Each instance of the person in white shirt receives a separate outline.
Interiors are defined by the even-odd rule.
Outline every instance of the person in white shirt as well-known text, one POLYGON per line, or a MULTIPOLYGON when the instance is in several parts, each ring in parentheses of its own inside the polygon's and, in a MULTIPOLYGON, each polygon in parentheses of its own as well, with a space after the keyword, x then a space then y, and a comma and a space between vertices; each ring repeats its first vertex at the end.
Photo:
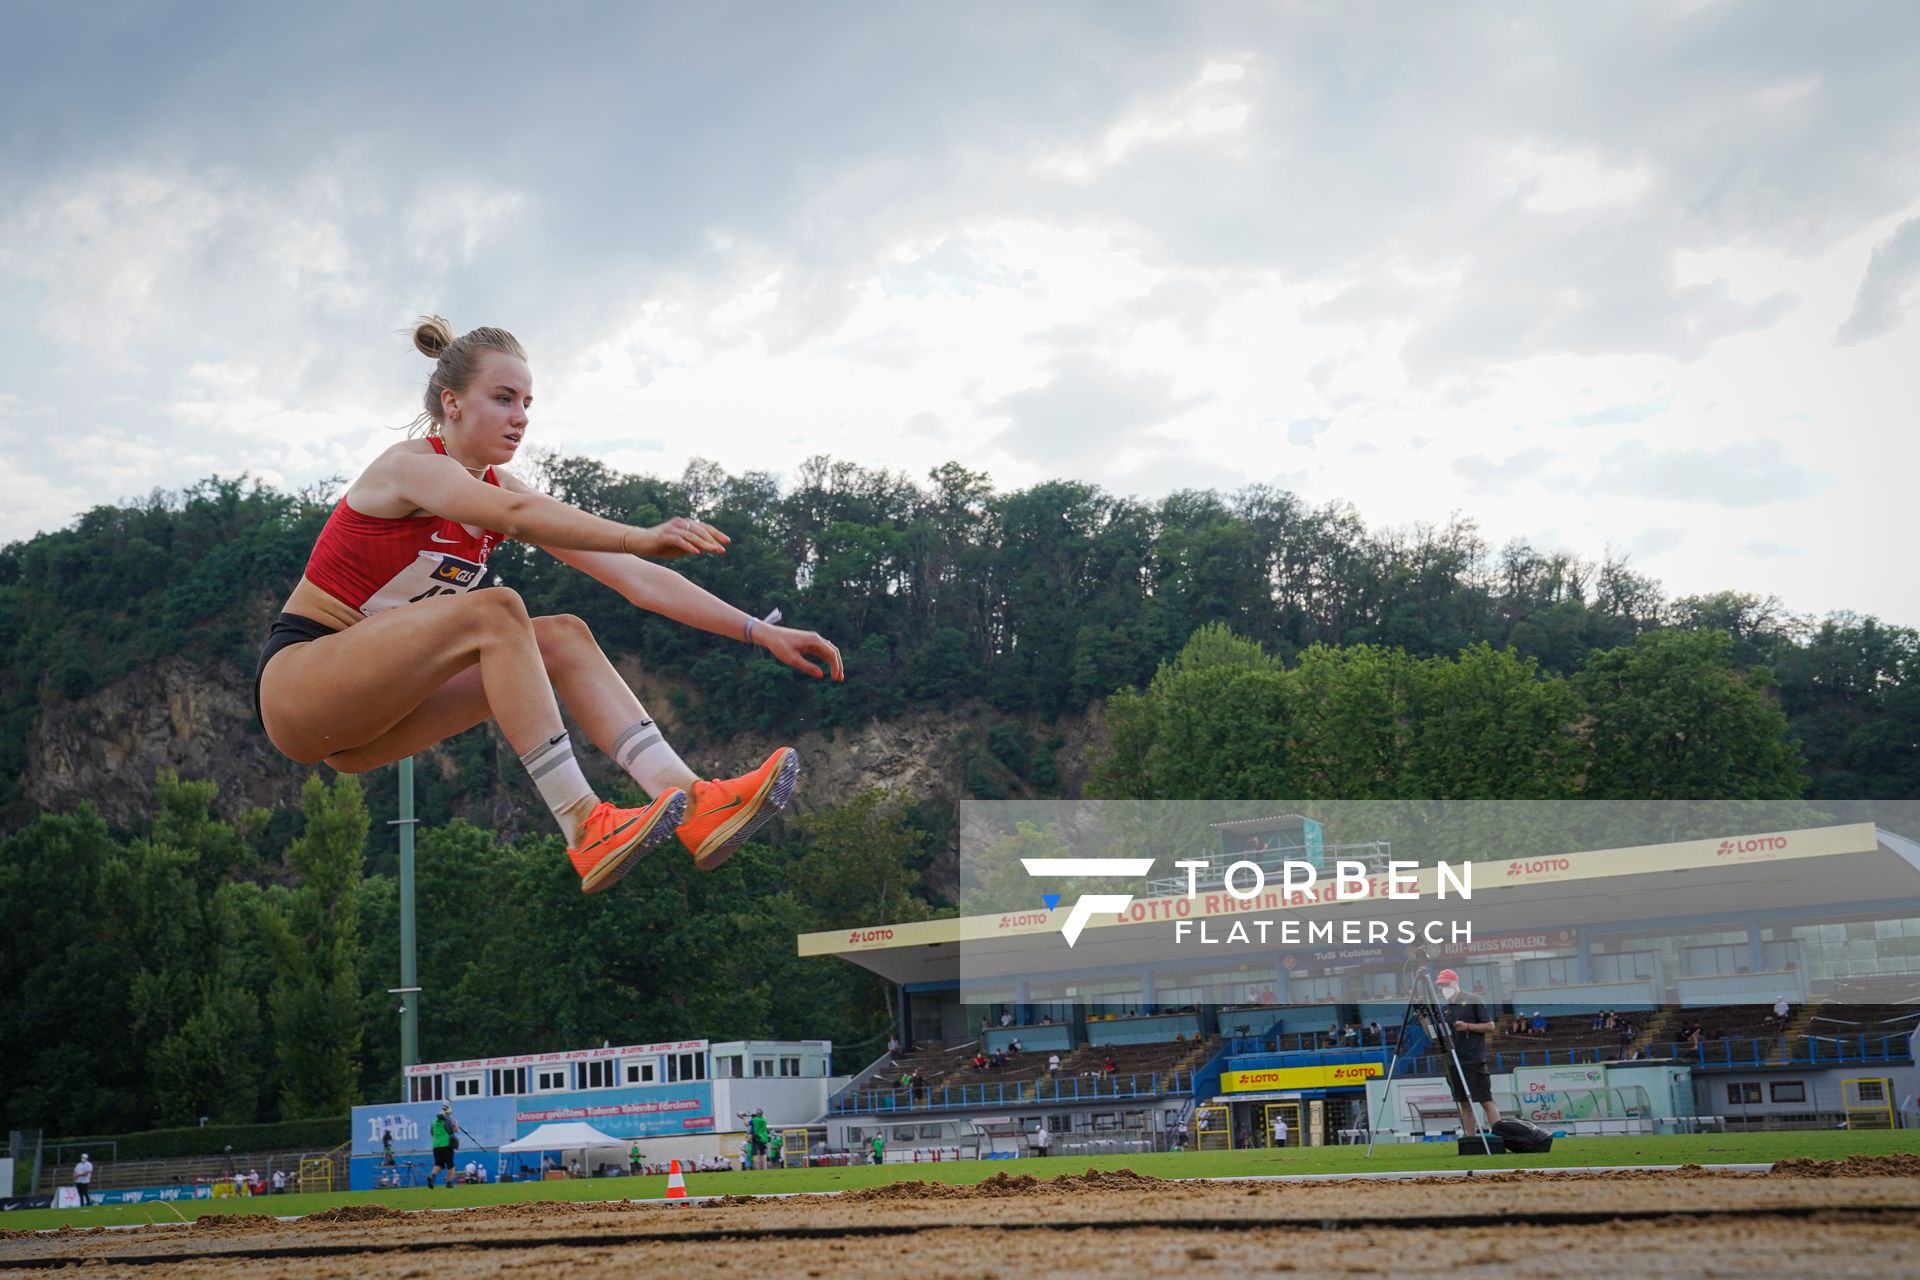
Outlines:
POLYGON ((1783 1023, 1787 1021, 1790 1013, 1790 1004, 1784 995, 1779 997, 1773 1007, 1773 1016, 1783 1023))
POLYGON ((1002 1027, 1007 1027, 1011 1025, 1013 1021, 1013 1017, 1011 1013, 1004 1010, 999 1020, 1002 1027))
POLYGON ((73 1177, 81 1206, 90 1206, 90 1184, 93 1171, 93 1166, 88 1153, 84 1153, 74 1167, 73 1177))
POLYGON ((286 1175, 284 1170, 276 1169, 271 1176, 272 1192, 277 1195, 285 1192, 286 1175))
POLYGON ((1288 1126, 1283 1114, 1276 1113, 1272 1124, 1273 1144, 1276 1148, 1282 1148, 1286 1145, 1288 1134, 1288 1126))
POLYGON ((1057 1075, 1060 1067, 1060 1059, 1058 1053, 1050 1053, 1048 1059, 1047 1068, 1050 1074, 1057 1075))
POLYGON ((1050 1145, 1050 1132, 1044 1120, 1034 1135, 1032 1141, 1037 1156, 1047 1156, 1050 1145))
POLYGON ((478 1168, 477 1162, 470 1160, 465 1165, 463 1170, 464 1180, 469 1183, 477 1182, 478 1168))

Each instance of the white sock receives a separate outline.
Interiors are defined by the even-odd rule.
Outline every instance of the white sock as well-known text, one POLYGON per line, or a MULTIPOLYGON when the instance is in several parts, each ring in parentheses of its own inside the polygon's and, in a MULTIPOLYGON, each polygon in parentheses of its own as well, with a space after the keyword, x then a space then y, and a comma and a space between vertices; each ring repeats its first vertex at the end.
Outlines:
POLYGON ((576 759, 567 734, 562 731, 519 758, 561 827, 570 846, 577 844, 577 827, 598 802, 576 759))
POLYGON ((671 788, 691 789, 698 777, 665 741, 659 729, 651 719, 643 719, 623 730, 616 738, 611 753, 614 759, 651 798, 671 788))

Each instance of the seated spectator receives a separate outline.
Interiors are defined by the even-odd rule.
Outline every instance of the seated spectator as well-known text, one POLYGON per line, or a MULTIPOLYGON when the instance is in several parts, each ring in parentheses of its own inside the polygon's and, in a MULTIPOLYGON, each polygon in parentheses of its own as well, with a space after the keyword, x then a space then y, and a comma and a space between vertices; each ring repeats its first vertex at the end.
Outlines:
POLYGON ((1603 1019, 1603 1011, 1595 1011, 1591 1018, 1589 1030, 1596 1030, 1602 1029, 1603 1019))
POLYGON ((1040 1025, 1051 1025, 1052 1021, 1050 1013, 1048 1014, 1043 1014, 1040 1020, 1040 1025))
POLYGON ((1177 1045, 1184 1045, 1185 1043, 1184 1033, 1176 1032, 1173 1043, 1177 1045))
POLYGON ((1537 1010, 1532 1014, 1531 1029, 1534 1034, 1543 1035, 1548 1034, 1548 1023, 1541 1010, 1537 1010))
POLYGON ((988 1059, 983 1052, 977 1051, 972 1060, 972 1065, 975 1070, 985 1069, 988 1064, 988 1059))
POLYGON ((1784 1024, 1789 1020, 1791 1008, 1786 996, 1781 995, 1772 1007, 1772 1017, 1784 1024))
POLYGON ((897 1036, 890 1035, 887 1042, 886 1053, 890 1056, 897 1055, 900 1049, 900 1043, 897 1036))
POLYGON ((1384 1030, 1377 1020, 1370 1023, 1367 1032, 1367 1038, 1371 1043, 1384 1045, 1384 1030))
POLYGON ((1010 1042, 1005 1051, 1008 1057, 1012 1057, 1017 1055, 1022 1052, 1023 1047, 1019 1039, 1016 1038, 1010 1042))
POLYGON ((1606 1030, 1612 1030, 1616 1028, 1616 1015, 1613 1011, 1609 1010, 1604 1013, 1601 1029, 1606 1030))
POLYGON ((1517 1036, 1527 1034, 1527 1023, 1516 1013, 1509 1022, 1507 1030, 1509 1035, 1517 1036))
POLYGON ((1111 1053, 1106 1057, 1103 1069, 1104 1073, 1111 1075, 1117 1073, 1117 1067, 1114 1056, 1111 1053))
POLYGON ((1004 1028, 1012 1025, 1014 1019, 1010 1011, 1003 1011, 1000 1017, 1000 1026, 1004 1028))
POLYGON ((996 1050, 988 1060, 987 1065, 993 1069, 999 1069, 1004 1067, 1006 1062, 1005 1056, 1003 1052, 996 1050))
POLYGON ((1047 1069, 1050 1074, 1057 1075, 1060 1068, 1060 1059, 1058 1053, 1050 1053, 1047 1062, 1047 1069))

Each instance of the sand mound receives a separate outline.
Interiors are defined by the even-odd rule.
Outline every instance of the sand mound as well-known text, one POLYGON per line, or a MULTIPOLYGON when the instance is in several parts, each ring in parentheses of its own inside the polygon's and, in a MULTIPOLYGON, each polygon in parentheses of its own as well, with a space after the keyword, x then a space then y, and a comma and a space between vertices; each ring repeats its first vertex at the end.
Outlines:
POLYGON ((359 1205, 347 1205, 305 1216, 299 1221, 308 1224, 384 1222, 407 1217, 405 1213, 381 1205, 363 1204, 359 1205))
POLYGON ((1840 1160, 1793 1158, 1776 1162, 1770 1173, 1776 1176, 1831 1178, 1882 1177, 1920 1177, 1920 1154, 1908 1153, 1881 1155, 1853 1155, 1840 1160))
POLYGON ((996 1172, 978 1183, 967 1185, 919 1181, 901 1182, 844 1192, 840 1199, 852 1202, 1006 1198, 1048 1194, 1121 1191, 1149 1189, 1163 1185, 1163 1180, 1138 1174, 1130 1169, 1107 1171, 1088 1169, 1083 1175, 1067 1174, 1044 1180, 1028 1174, 1011 1175, 1004 1172, 996 1172))

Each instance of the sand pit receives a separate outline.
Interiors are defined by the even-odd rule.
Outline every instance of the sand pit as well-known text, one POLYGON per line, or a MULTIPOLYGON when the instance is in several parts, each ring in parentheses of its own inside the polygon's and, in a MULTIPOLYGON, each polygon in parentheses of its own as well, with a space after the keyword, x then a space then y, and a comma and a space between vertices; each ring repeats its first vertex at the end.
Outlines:
POLYGON ((327 1276, 452 1280, 526 1269, 546 1276, 643 1277, 752 1273, 894 1280, 903 1274, 968 1280, 1173 1272, 1186 1276, 1269 1274, 1605 1276, 1609 1274, 1886 1277, 1920 1254, 1920 1186, 1911 1175, 1910 1156, 1828 1164, 1807 1177, 1790 1169, 1767 1174, 1715 1174, 1704 1170, 1539 1176, 1516 1172, 1429 1182, 1165 1181, 1122 1170, 1054 1177, 996 1174, 971 1187, 914 1181, 832 1195, 761 1199, 730 1195, 687 1205, 522 1203, 456 1211, 405 1213, 363 1204, 286 1222, 250 1214, 135 1230, 14 1233, 0 1242, 0 1270, 81 1264, 92 1277, 304 1279, 327 1276))

